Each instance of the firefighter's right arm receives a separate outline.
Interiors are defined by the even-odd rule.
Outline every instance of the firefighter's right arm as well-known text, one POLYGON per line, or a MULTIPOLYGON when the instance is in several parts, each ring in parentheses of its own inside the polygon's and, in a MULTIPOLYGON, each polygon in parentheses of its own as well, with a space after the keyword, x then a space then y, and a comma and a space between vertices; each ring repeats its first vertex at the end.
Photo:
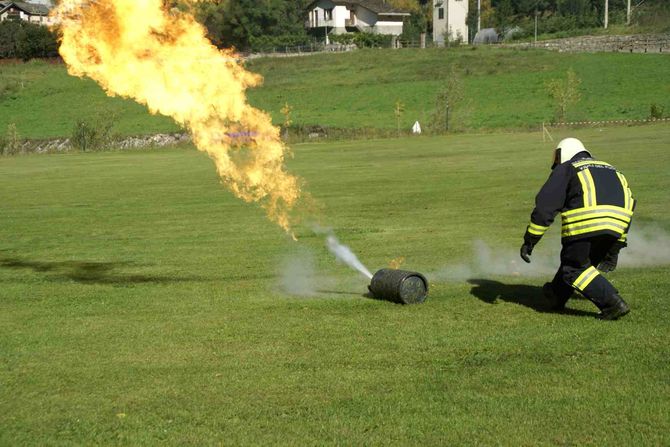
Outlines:
POLYGON ((572 167, 570 163, 564 163, 555 167, 547 180, 538 193, 535 200, 535 207, 531 214, 530 222, 526 230, 524 237, 524 243, 532 247, 537 244, 554 220, 556 215, 564 206, 571 174, 572 167))

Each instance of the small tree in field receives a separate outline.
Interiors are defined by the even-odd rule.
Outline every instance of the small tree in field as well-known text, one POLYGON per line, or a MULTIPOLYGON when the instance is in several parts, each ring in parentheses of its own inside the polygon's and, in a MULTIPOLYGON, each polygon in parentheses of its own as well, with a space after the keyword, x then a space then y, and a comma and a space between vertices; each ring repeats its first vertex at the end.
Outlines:
POLYGON ((397 130, 398 135, 400 135, 400 120, 405 109, 404 108, 404 104, 399 100, 397 100, 395 104, 394 110, 394 114, 396 118, 397 130))
POLYGON ((465 109, 466 107, 464 87, 460 77, 452 66, 446 77, 445 82, 435 97, 435 108, 430 117, 430 121, 429 125, 431 130, 436 133, 443 133, 466 125, 465 109))
POLYGON ((578 103, 581 98, 579 88, 581 81, 573 69, 569 69, 566 74, 566 78, 562 79, 552 79, 546 83, 547 94, 554 100, 555 112, 555 117, 558 122, 564 122, 569 108, 578 103))
POLYGON ((6 133, 4 136, 0 135, 0 155, 14 155, 18 154, 21 150, 21 140, 16 127, 15 123, 10 123, 7 127, 6 133))
POLYGON ((291 114, 293 110, 293 106, 292 108, 287 101, 280 111, 284 118, 283 126, 284 130, 284 140, 288 139, 289 133, 289 127, 292 123, 291 114))

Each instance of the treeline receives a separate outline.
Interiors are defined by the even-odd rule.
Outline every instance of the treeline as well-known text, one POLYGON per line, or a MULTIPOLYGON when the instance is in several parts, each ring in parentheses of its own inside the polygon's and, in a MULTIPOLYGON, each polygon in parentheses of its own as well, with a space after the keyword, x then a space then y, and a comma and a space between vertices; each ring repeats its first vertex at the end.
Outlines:
MULTIPOLYGON (((195 2, 191 0, 165 0, 168 7, 191 12, 207 28, 210 39, 218 47, 234 47, 240 51, 260 52, 279 47, 307 45, 324 39, 323 35, 312 34, 304 26, 310 0, 215 0, 195 2)), ((539 34, 575 34, 582 30, 603 26, 605 0, 481 0, 481 28, 494 28, 501 34, 512 32, 517 38, 533 34, 536 16, 539 34)), ((5 21, 0 23, 0 58, 16 58, 27 59, 57 56, 57 37, 56 32, 42 26, 22 21, 5 21)), ((386 0, 394 6, 412 13, 405 22, 402 40, 418 40, 420 33, 432 33, 433 0, 386 0)), ((670 31, 670 0, 630 0, 633 7, 632 23, 641 26, 648 26, 657 31, 670 31)), ((611 24, 622 24, 626 22, 626 8, 628 0, 609 0, 609 20, 611 24)), ((360 46, 378 46, 383 37, 362 34, 349 38, 334 39, 354 42, 360 46)), ((472 33, 477 29, 477 0, 468 0, 469 4, 468 26, 472 33)))
MULTIPOLYGON (((604 26, 605 6, 607 1, 609 25, 620 25, 627 24, 627 12, 628 0, 481 0, 481 28, 494 28, 501 34, 515 29, 517 37, 534 33, 536 17, 539 34, 569 34, 576 31, 604 26)), ((670 31, 670 0, 631 0, 631 25, 650 28, 657 31, 670 31)), ((470 30, 477 30, 477 0, 469 0, 469 14, 467 20, 470 30)))
POLYGON ((47 27, 21 20, 8 20, 0 22, 0 58, 14 58, 26 60, 37 58, 46 58, 58 56, 58 48, 57 37, 55 33, 47 27))

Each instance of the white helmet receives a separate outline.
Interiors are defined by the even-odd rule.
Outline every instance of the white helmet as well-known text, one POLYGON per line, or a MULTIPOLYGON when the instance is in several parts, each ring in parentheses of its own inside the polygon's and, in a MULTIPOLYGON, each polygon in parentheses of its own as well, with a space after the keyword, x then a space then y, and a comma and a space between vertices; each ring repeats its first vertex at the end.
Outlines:
POLYGON ((585 152, 592 156, 590 152, 586 149, 581 141, 575 138, 567 138, 560 141, 557 146, 555 150, 554 157, 554 164, 561 164, 572 159, 576 155, 581 152, 585 152))

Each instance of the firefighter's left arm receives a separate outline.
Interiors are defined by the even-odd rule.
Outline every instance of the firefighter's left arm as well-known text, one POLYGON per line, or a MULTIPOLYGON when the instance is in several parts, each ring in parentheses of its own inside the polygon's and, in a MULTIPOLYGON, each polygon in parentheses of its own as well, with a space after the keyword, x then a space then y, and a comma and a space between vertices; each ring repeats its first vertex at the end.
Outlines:
POLYGON ((564 207, 568 186, 570 179, 571 170, 574 169, 570 163, 564 163, 555 167, 547 180, 538 193, 535 200, 535 207, 531 214, 530 222, 526 230, 524 237, 524 243, 532 247, 537 244, 554 220, 557 213, 564 207))

